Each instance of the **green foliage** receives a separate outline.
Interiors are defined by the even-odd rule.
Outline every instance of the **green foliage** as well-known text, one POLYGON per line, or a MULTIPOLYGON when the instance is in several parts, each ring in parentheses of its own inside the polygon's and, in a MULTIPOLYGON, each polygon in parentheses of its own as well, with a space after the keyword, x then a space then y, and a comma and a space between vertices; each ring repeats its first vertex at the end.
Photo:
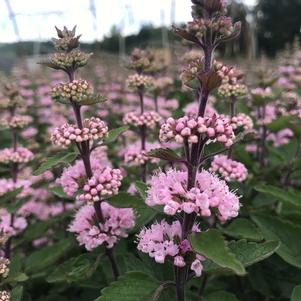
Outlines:
POLYGON ((245 218, 238 218, 234 220, 226 227, 220 227, 220 230, 227 235, 232 237, 234 238, 241 239, 245 238, 245 239, 257 241, 261 241, 263 238, 261 231, 256 227, 256 225, 249 220, 245 218))
POLYGON ((71 163, 77 158, 78 154, 77 153, 73 153, 71 152, 67 153, 63 152, 65 153, 58 153, 58 154, 54 156, 49 158, 39 166, 39 168, 35 170, 33 174, 35 175, 39 175, 48 170, 60 164, 65 165, 71 163))
POLYGON ((235 295, 231 293, 224 291, 217 291, 219 292, 214 292, 206 296, 205 299, 207 301, 239 301, 235 295))
POLYGON ((139 272, 129 272, 119 278, 118 281, 114 282, 108 287, 103 289, 100 297, 94 301, 151 301, 153 296, 160 285, 158 281, 151 277, 146 274, 139 272))
POLYGON ((198 233, 191 236, 190 239, 193 249, 193 250, 202 255, 216 264, 223 268, 229 269, 239 275, 244 275, 246 272, 243 265, 235 256, 231 251, 227 245, 226 241, 218 230, 211 229, 205 232, 198 233))
POLYGON ((129 128, 129 126, 124 126, 114 129, 110 130, 108 134, 108 136, 105 140, 106 143, 111 143, 115 141, 122 133, 126 132, 129 128))
POLYGON ((294 287, 291 297, 291 301, 297 301, 301 300, 301 284, 299 285, 298 285, 295 287, 294 287))
POLYGON ((36 273, 41 271, 54 264, 61 258, 66 255, 69 250, 71 250, 74 245, 73 240, 69 239, 65 239, 52 245, 43 247, 41 249, 31 253, 28 257, 25 264, 25 271, 29 273, 36 273))
POLYGON ((277 217, 272 217, 267 215, 259 214, 253 214, 252 218, 262 231, 265 239, 270 240, 276 240, 280 242, 280 246, 276 252, 281 258, 290 264, 296 267, 301 268, 301 240, 299 239, 301 234, 301 226, 292 223, 288 221, 283 220, 277 217))

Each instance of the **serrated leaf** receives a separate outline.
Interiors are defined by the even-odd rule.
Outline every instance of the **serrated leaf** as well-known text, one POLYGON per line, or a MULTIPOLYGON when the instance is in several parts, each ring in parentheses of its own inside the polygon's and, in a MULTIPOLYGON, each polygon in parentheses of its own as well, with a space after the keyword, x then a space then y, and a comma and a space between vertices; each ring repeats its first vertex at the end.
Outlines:
POLYGON ((23 292, 23 286, 16 286, 16 288, 15 286, 11 292, 11 296, 10 300, 13 301, 20 301, 22 300, 23 292))
POLYGON ((233 237, 233 238, 242 239, 244 238, 250 240, 259 241, 263 239, 263 236, 261 232, 257 226, 249 220, 244 218, 238 218, 231 222, 226 228, 220 227, 220 230, 227 235, 233 237))
POLYGON ((77 158, 78 154, 76 153, 70 152, 72 153, 59 153, 56 155, 48 159, 39 166, 39 168, 34 171, 33 174, 37 176, 50 169, 58 165, 59 164, 63 164, 63 165, 71 163, 77 158))
POLYGON ((301 194, 299 193, 294 192, 282 189, 275 186, 269 185, 260 185, 255 187, 255 190, 270 196, 278 200, 298 207, 301 208, 301 194))
POLYGON ((73 241, 69 239, 66 239, 61 241, 50 246, 43 247, 43 248, 34 252, 29 255, 26 261, 25 267, 25 271, 29 273, 36 272, 40 271, 51 265, 52 265, 58 261, 61 257, 66 255, 66 254, 73 246, 73 241))
POLYGON ((104 288, 101 292, 101 296, 94 301, 152 301, 152 296, 160 285, 160 283, 149 275, 139 272, 129 272, 119 278, 118 281, 113 282, 109 287, 104 288))
POLYGON ((84 280, 89 277, 89 272, 94 265, 95 257, 88 253, 89 254, 83 254, 77 257, 71 258, 55 268, 53 272, 45 280, 50 283, 67 282, 69 283, 84 280))
POLYGON ((193 250, 209 259, 221 267, 229 269, 233 271, 239 275, 245 275, 246 272, 243 265, 234 255, 227 246, 226 242, 221 234, 218 230, 213 229, 195 234, 190 237, 190 241, 192 245, 193 250))
POLYGON ((114 129, 110 130, 106 139, 105 140, 106 143, 111 143, 115 141, 118 137, 119 136, 123 133, 129 129, 129 126, 124 126, 114 129))
POLYGON ((239 301, 235 295, 231 293, 224 291, 217 291, 219 292, 215 292, 211 293, 205 297, 205 300, 208 301, 239 301))
POLYGON ((266 240, 276 240, 281 243, 280 247, 277 249, 276 253, 284 260, 290 264, 299 268, 301 268, 301 239, 300 241, 301 233, 301 226, 286 221, 274 216, 272 217, 267 215, 261 214, 253 214, 252 218, 262 231, 263 234, 266 240))
POLYGON ((231 251, 240 262, 245 266, 249 266, 253 264, 263 260, 269 257, 279 248, 280 244, 278 241, 270 241, 262 243, 249 242, 245 240, 241 240, 239 241, 232 241, 227 245, 231 251))
POLYGON ((158 148, 150 151, 146 154, 147 156, 157 158, 171 162, 183 162, 186 161, 182 158, 178 156, 176 152, 168 148, 164 149, 165 148, 158 148))
POLYGON ((296 286, 295 286, 292 293, 291 298, 290 300, 293 301, 300 301, 301 299, 301 284, 300 284, 296 286))
POLYGON ((141 181, 136 181, 135 184, 135 186, 139 194, 143 200, 145 200, 147 196, 148 185, 145 183, 141 181))

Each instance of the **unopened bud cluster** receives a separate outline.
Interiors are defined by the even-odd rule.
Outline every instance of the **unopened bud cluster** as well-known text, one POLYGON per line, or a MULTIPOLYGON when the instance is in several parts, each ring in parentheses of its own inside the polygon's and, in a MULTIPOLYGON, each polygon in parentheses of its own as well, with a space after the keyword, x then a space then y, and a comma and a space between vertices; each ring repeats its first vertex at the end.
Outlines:
POLYGON ((215 156, 213 162, 212 160, 211 166, 209 170, 212 172, 219 173, 227 182, 234 181, 242 182, 246 180, 248 175, 248 171, 245 166, 245 165, 240 162, 235 161, 229 158, 225 155, 218 155, 220 156, 215 156))
POLYGON ((9 270, 10 260, 4 257, 0 257, 0 275, 2 278, 6 278, 9 272, 9 270))
POLYGON ((77 49, 74 50, 70 52, 65 52, 55 53, 50 59, 51 64, 57 68, 58 69, 67 69, 73 67, 73 68, 77 68, 85 66, 87 63, 92 54, 90 53, 85 53, 77 49))
POLYGON ((254 126, 253 119, 252 121, 251 117, 243 113, 238 113, 237 115, 232 117, 231 120, 231 125, 234 131, 236 132, 236 130, 238 131, 242 130, 246 132, 253 130, 254 126))
POLYGON ((154 59, 154 58, 150 51, 144 50, 137 48, 135 48, 131 54, 130 59, 130 63, 129 61, 128 68, 130 69, 142 71, 146 71, 151 65, 151 64, 154 59))
POLYGON ((228 83, 221 85, 218 90, 218 94, 223 97, 228 97, 226 98, 233 97, 241 97, 246 95, 248 90, 247 89, 246 85, 238 83, 234 84, 231 84, 228 83))
POLYGON ((185 116, 176 120, 172 118, 168 118, 166 122, 161 126, 160 133, 159 137, 162 142, 167 142, 174 139, 177 143, 184 143, 185 139, 187 139, 188 143, 198 143, 199 139, 211 141, 215 141, 222 143, 227 147, 231 146, 233 143, 234 135, 232 127, 229 123, 228 119, 222 116, 213 115, 212 117, 207 116, 207 117, 190 118, 187 116, 185 116))
POLYGON ((6 148, 0 151, 0 163, 6 163, 4 164, 13 163, 26 163, 32 160, 33 160, 34 156, 32 152, 26 148, 22 147, 17 147, 15 151, 13 148, 6 148))
POLYGON ((83 127, 81 130, 78 126, 71 124, 67 123, 55 129, 51 136, 51 140, 54 145, 65 147, 69 146, 73 142, 80 143, 84 141, 89 141, 101 139, 107 136, 108 128, 105 122, 98 118, 92 117, 92 118, 83 120, 83 127))
POLYGON ((128 86, 129 87, 135 89, 140 89, 144 88, 151 87, 153 83, 153 78, 150 76, 139 74, 133 74, 128 77, 126 82, 128 86))
POLYGON ((93 96, 93 89, 89 83, 85 80, 73 80, 72 82, 68 83, 61 83, 54 87, 52 90, 51 94, 52 98, 59 101, 62 100, 72 101, 80 104, 80 103, 88 100, 92 98, 93 96))
POLYGON ((2 126, 6 128, 23 128, 25 127, 32 122, 32 118, 31 116, 23 115, 14 115, 16 116, 8 117, 4 118, 0 120, 1 127, 2 126))
POLYGON ((113 169, 109 167, 104 168, 96 171, 94 174, 83 187, 84 193, 80 194, 77 198, 81 201, 85 201, 91 203, 99 201, 105 197, 111 196, 118 193, 122 178, 123 178, 120 169, 113 169))
POLYGON ((141 114, 137 112, 130 112, 124 115, 123 122, 130 125, 137 126, 141 126, 145 125, 147 128, 151 128, 151 129, 155 128, 158 123, 163 119, 161 117, 157 112, 153 111, 147 111, 141 114))

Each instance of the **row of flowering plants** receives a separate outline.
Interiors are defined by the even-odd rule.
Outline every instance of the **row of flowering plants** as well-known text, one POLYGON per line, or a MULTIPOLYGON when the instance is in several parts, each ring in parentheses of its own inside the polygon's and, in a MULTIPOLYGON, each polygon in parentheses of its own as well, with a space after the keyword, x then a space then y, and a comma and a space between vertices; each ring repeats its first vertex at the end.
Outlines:
POLYGON ((226 65, 215 57, 219 46, 240 36, 240 25, 227 16, 227 2, 220 0, 192 0, 192 21, 183 27, 174 27, 174 31, 191 50, 171 63, 162 54, 149 50, 134 49, 126 66, 98 65, 91 54, 82 51, 76 29, 56 28, 57 36, 53 41, 56 52, 40 63, 45 66, 42 74, 31 72, 25 68, 16 69, 9 80, 1 78, 1 108, 0 193, 0 300, 24 301, 79 300, 110 301, 159 300, 196 301, 272 301, 301 300, 301 195, 300 191, 301 87, 301 55, 298 49, 285 55, 270 68, 266 65, 255 66, 246 73, 243 61, 241 68, 226 65), (168 75, 177 67, 177 75, 173 78, 168 75))

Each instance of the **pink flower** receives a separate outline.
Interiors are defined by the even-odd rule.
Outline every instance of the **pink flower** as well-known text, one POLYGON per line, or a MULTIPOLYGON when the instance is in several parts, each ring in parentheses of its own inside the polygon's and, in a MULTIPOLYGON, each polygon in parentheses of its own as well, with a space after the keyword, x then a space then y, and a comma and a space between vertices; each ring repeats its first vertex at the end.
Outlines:
POLYGON ((12 162, 17 163, 26 163, 32 160, 33 160, 34 156, 32 152, 26 148, 22 147, 17 147, 16 151, 12 148, 6 148, 1 150, 0 153, 0 162, 3 163, 8 163, 12 162))
POLYGON ((80 245, 84 245, 87 250, 90 251, 103 244, 108 248, 112 248, 118 239, 127 237, 128 235, 126 231, 130 229, 134 226, 134 213, 132 209, 124 208, 116 208, 103 201, 101 204, 101 210, 104 221, 102 223, 96 220, 94 207, 90 205, 86 205, 80 208, 76 214, 74 219, 67 230, 74 233, 80 245))
POLYGON ((240 206, 239 199, 234 193, 230 192, 229 188, 226 183, 214 175, 206 171, 203 171, 197 174, 195 187, 187 191, 187 172, 172 170, 165 172, 160 172, 152 177, 150 183, 150 187, 147 193, 146 204, 150 206, 163 205, 164 212, 169 215, 174 215, 179 212, 183 211, 189 214, 193 212, 202 216, 211 216, 211 208, 216 208, 218 217, 220 220, 224 221, 237 216, 240 206))
MULTIPOLYGON (((189 252, 189 257, 193 257, 196 258, 196 254, 193 253, 192 249, 188 240, 182 240, 182 229, 181 225, 179 221, 175 221, 171 224, 169 224, 164 220, 159 223, 155 223, 149 228, 145 228, 137 235, 138 241, 138 245, 137 247, 141 252, 146 253, 158 263, 164 263, 167 258, 171 259, 174 265, 180 267, 184 267, 186 264, 184 256, 189 252)), ((193 228, 193 232, 200 232, 199 228, 195 225, 193 228)), ((200 276, 200 267, 197 267, 196 271, 198 272, 197 276, 200 276)))

